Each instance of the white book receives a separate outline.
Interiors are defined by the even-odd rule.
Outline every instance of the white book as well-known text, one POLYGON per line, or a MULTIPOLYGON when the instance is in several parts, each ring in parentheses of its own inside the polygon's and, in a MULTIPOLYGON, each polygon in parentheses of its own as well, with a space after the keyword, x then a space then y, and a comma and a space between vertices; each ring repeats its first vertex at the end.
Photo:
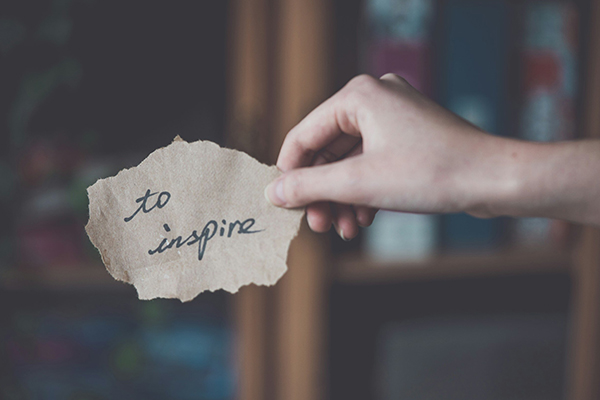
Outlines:
POLYGON ((383 261, 419 260, 429 256, 435 251, 437 243, 438 217, 430 215, 412 214, 384 211, 379 211, 372 225, 366 229, 365 240, 365 251, 367 256, 372 259, 383 261))

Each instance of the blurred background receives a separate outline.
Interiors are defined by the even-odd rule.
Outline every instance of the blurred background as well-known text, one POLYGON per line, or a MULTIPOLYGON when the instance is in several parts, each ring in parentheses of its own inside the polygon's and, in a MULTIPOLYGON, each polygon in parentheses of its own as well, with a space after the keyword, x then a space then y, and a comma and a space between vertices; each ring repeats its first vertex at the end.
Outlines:
POLYGON ((600 397, 600 232, 542 218, 479 220, 465 215, 429 216, 380 212, 373 225, 349 243, 333 235, 314 235, 304 226, 290 249, 288 274, 273 288, 249 286, 236 293, 203 293, 187 304, 172 300, 139 301, 133 288, 110 278, 83 229, 88 217, 86 187, 139 161, 180 134, 187 141, 206 139, 247 152, 264 162, 274 163, 285 133, 307 113, 358 73, 397 73, 439 103, 493 134, 541 142, 600 136, 600 4, 593 0, 225 0, 150 2, 137 0, 5 0, 0 3, 0 361, 0 399, 236 399, 248 400, 387 399, 596 400, 600 397))

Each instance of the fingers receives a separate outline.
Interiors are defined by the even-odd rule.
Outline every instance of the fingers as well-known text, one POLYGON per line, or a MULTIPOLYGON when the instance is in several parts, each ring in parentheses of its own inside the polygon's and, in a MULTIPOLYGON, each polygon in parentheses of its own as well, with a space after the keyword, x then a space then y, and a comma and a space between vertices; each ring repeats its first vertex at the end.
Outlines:
MULTIPOLYGON (((350 156, 360 154, 360 148, 359 138, 344 135, 339 137, 318 153, 313 162, 313 166, 321 165, 333 162, 345 155, 350 156)), ((318 202, 312 204, 307 207, 307 221, 310 227, 314 232, 321 233, 327 232, 331 227, 332 223, 335 222, 332 215, 332 210, 336 210, 336 205, 328 202, 318 202)), ((343 221, 340 225, 349 225, 346 231, 346 235, 352 234, 353 230, 350 225, 358 225, 355 215, 348 215, 353 219, 350 221, 343 221)), ((351 236, 341 237, 345 240, 349 240, 355 236, 351 236)), ((340 226, 339 222, 336 226, 340 226)))
POLYGON ((374 208, 363 206, 354 206, 354 214, 355 212, 357 222, 360 227, 367 227, 371 225, 378 210, 374 208))
POLYGON ((314 110, 289 132, 283 143, 277 163, 278 168, 286 173, 268 186, 265 191, 268 198, 275 205, 290 208, 300 207, 307 205, 307 219, 310 227, 317 232, 326 232, 333 223, 341 237, 349 240, 357 235, 359 225, 369 226, 376 211, 369 208, 358 208, 358 214, 351 205, 337 204, 333 205, 328 202, 351 204, 365 198, 364 194, 357 187, 358 160, 346 160, 362 153, 362 142, 356 109, 361 107, 360 94, 372 89, 378 80, 368 76, 359 76, 351 81, 348 85, 314 110), (343 158, 347 159, 339 162, 343 158))
POLYGON ((343 240, 348 241, 352 239, 358 235, 358 227, 355 214, 352 206, 344 204, 335 204, 334 207, 335 211, 333 219, 333 223, 339 235, 343 240))
POLYGON ((324 148, 318 152, 317 152, 311 165, 320 165, 337 161, 343 158, 358 154, 360 153, 355 154, 354 149, 360 144, 361 140, 359 137, 350 136, 345 134, 339 136, 324 148))
POLYGON ((289 132, 282 145, 277 162, 277 166, 284 172, 294 168, 303 167, 312 163, 315 155, 329 144, 342 135, 347 136, 341 129, 338 123, 336 99, 334 96, 319 106, 314 110, 289 132))
MULTIPOLYGON (((343 88, 333 96, 321 104, 310 113, 288 133, 281 148, 277 163, 278 168, 284 172, 291 169, 308 166, 312 164, 317 154, 338 138, 348 136, 357 138, 361 136, 361 130, 359 124, 358 111, 368 106, 372 97, 368 95, 381 86, 381 82, 410 86, 404 79, 394 74, 387 74, 378 79, 365 75, 361 75, 354 78, 343 88)), ((347 142, 352 142, 351 138, 345 138, 347 142)))
POLYGON ((281 176, 267 186, 265 193, 270 202, 278 207, 292 208, 301 207, 318 201, 331 201, 346 204, 367 204, 369 195, 364 187, 363 175, 365 167, 362 161, 362 155, 345 159, 334 163, 291 170, 281 176))
POLYGON ((333 222, 337 232, 343 240, 348 240, 353 239, 358 233, 358 227, 367 227, 371 225, 378 210, 373 208, 362 206, 349 206, 341 204, 331 204, 328 202, 320 202, 311 204, 307 208, 307 219, 309 226, 314 232, 321 233, 328 232, 333 222))
POLYGON ((321 233, 328 232, 333 222, 333 224, 338 234, 342 239, 347 241, 352 239, 358 235, 359 230, 359 226, 366 227, 372 223, 375 213, 378 211, 369 207, 360 206, 356 207, 340 204, 331 204, 328 202, 318 202, 312 204, 307 207, 307 219, 309 226, 314 232, 321 233))
POLYGON ((332 213, 331 206, 329 202, 318 202, 312 204, 307 207, 307 221, 311 229, 315 232, 319 233, 323 233, 327 232, 331 228, 332 222, 332 213))
POLYGON ((378 80, 366 75, 355 78, 341 90, 316 108, 288 133, 281 148, 277 163, 278 168, 283 171, 306 166, 311 164, 315 155, 341 135, 360 136, 360 130, 356 113, 359 102, 355 101, 366 87, 373 87, 378 80))

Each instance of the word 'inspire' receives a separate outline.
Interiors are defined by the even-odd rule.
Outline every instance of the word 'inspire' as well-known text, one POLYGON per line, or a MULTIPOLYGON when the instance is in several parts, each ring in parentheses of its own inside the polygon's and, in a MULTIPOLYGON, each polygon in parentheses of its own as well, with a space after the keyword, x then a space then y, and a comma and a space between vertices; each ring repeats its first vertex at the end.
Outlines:
MULTIPOLYGON (((206 250, 207 243, 216 236, 221 237, 231 238, 233 234, 241 235, 259 233, 265 230, 252 230, 256 222, 254 218, 248 218, 243 221, 237 220, 228 224, 225 219, 221 219, 222 227, 214 220, 208 221, 201 231, 194 230, 191 234, 184 239, 182 235, 170 240, 165 237, 155 249, 148 250, 148 255, 160 254, 172 248, 179 248, 185 245, 190 246, 198 244, 198 260, 202 260, 206 250)), ((144 195, 134 201, 141 204, 131 216, 123 218, 126 223, 132 220, 139 212, 148 213, 157 208, 161 209, 166 206, 171 198, 171 193, 164 191, 160 192, 152 192, 149 188, 144 195), (154 205, 148 208, 150 198, 156 195, 158 195, 155 199, 154 205)), ((163 223, 163 229, 167 232, 172 231, 167 223, 163 223)))

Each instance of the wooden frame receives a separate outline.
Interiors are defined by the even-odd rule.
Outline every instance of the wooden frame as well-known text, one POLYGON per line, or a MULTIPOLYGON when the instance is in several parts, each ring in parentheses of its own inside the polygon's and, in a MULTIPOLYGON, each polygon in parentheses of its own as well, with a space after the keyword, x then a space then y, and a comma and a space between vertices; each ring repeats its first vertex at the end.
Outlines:
MULTIPOLYGON (((245 151, 262 161, 266 158, 265 144, 268 139, 266 119, 269 101, 268 50, 268 9, 269 5, 267 0, 238 0, 231 3, 230 21, 228 84, 228 123, 227 142, 228 146, 245 151)), ((234 317, 237 334, 237 357, 239 370, 238 393, 237 398, 245 400, 262 400, 266 398, 267 376, 267 294, 265 288, 252 285, 242 288, 234 298, 234 317)))
MULTIPOLYGON (((579 246, 578 255, 573 276, 574 292, 572 303, 572 314, 570 346, 570 360, 568 368, 568 399, 575 400, 596 400, 600 398, 600 230, 587 227, 583 229, 579 246)), ((589 40, 587 74, 585 81, 587 85, 584 101, 584 136, 591 138, 600 138, 600 23, 600 1, 592 0, 591 29, 589 40)))
MULTIPOLYGON (((274 163, 285 134, 305 113, 324 99, 329 90, 327 64, 327 3, 320 0, 236 0, 232 5, 230 72, 230 112, 229 145, 248 152, 261 160, 274 163)), ((288 260, 289 271, 274 290, 254 287, 243 288, 235 299, 239 339, 240 376, 238 398, 243 400, 286 399, 318 399, 321 395, 320 372, 325 360, 321 357, 320 344, 323 337, 324 248, 324 244, 303 227, 291 247, 288 260)))

